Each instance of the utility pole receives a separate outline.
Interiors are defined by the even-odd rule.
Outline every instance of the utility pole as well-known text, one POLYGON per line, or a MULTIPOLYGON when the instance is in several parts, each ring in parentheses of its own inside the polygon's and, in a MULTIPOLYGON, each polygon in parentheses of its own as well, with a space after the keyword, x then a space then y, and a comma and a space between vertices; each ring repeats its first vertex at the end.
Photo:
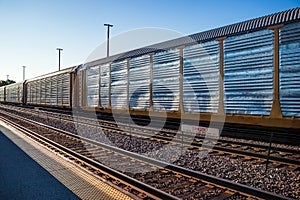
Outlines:
POLYGON ((25 79, 25 70, 26 66, 22 66, 23 68, 23 82, 25 79))
POLYGON ((110 27, 114 27, 113 26, 112 24, 104 24, 104 26, 107 26, 107 57, 109 57, 109 37, 110 27))
POLYGON ((61 55, 61 51, 64 49, 60 48, 55 49, 59 51, 59 72, 60 70, 60 65, 61 55))

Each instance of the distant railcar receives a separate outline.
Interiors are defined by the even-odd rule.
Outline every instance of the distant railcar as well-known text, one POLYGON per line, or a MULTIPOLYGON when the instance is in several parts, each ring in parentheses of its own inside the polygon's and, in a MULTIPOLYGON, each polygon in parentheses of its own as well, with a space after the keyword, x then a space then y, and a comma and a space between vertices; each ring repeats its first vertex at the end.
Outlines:
POLYGON ((27 96, 26 103, 29 105, 39 106, 56 107, 67 108, 71 108, 72 104, 72 86, 74 74, 75 66, 70 68, 64 69, 60 71, 55 72, 35 78, 27 80, 26 85, 27 92, 27 96))
POLYGON ((5 86, 5 102, 10 103, 18 104, 22 104, 24 99, 24 83, 26 82, 18 82, 20 83, 16 83, 5 86))
POLYGON ((1 86, 0 89, 0 102, 3 103, 5 102, 5 86, 1 86))

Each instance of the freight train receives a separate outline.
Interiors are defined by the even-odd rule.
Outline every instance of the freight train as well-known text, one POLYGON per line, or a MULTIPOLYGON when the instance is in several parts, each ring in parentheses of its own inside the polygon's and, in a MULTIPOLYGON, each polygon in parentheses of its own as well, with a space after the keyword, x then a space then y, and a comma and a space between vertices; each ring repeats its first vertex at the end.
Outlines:
POLYGON ((15 103, 27 105, 66 108, 76 107, 85 110, 94 110, 98 112, 107 113, 117 112, 140 116, 160 116, 166 113, 169 118, 209 121, 213 119, 217 122, 224 116, 227 123, 267 126, 287 128, 300 128, 300 7, 285 11, 203 32, 202 32, 119 54, 27 80, 23 82, 0 87, 0 103, 15 103))

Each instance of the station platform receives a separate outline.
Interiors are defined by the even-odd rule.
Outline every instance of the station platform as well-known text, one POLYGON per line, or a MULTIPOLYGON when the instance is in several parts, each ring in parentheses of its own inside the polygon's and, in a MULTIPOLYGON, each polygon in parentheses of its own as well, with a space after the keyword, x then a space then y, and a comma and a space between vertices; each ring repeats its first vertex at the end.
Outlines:
POLYGON ((93 175, 80 168, 69 161, 45 148, 26 136, 22 134, 0 121, 0 199, 31 199, 61 199, 65 200, 70 199, 74 200, 79 199, 132 199, 131 197, 112 186, 102 181, 93 175))

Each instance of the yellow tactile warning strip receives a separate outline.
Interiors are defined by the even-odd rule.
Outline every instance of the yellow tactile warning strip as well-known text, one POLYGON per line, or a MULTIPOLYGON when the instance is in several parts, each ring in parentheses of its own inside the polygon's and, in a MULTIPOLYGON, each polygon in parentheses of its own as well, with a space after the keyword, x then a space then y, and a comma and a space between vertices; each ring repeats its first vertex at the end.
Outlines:
POLYGON ((20 148, 34 160, 38 163, 68 188, 75 194, 82 199, 100 199, 111 200, 120 199, 124 200, 133 198, 97 178, 83 169, 79 167, 67 160, 42 146, 28 137, 19 132, 19 131, 0 121, 0 125, 10 130, 2 130, 3 133, 20 148))

